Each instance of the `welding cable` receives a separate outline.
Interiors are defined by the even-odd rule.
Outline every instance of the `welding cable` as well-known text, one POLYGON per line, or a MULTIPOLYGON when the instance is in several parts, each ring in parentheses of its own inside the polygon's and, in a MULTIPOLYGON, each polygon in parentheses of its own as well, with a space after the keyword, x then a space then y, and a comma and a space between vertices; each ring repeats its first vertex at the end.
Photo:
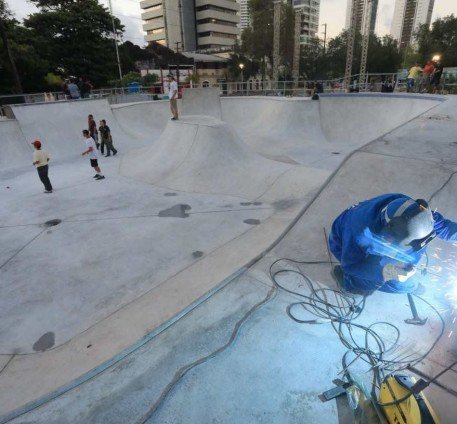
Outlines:
MULTIPOLYGON (((286 258, 280 258, 272 263, 270 267, 270 277, 276 287, 280 290, 302 299, 301 301, 290 303, 286 309, 287 315, 293 320, 298 323, 315 324, 330 323, 347 351, 344 358, 351 352, 356 355, 356 360, 362 360, 371 366, 373 373, 373 382, 378 382, 378 387, 382 383, 386 372, 391 373, 397 372, 405 369, 424 360, 436 346, 444 333, 445 325, 443 317, 433 305, 421 296, 413 295, 430 307, 439 318, 441 326, 440 333, 426 352, 419 356, 412 358, 389 359, 386 357, 397 345, 401 337, 400 329, 392 323, 379 321, 367 326, 352 322, 362 314, 366 300, 365 296, 359 302, 352 296, 333 289, 318 287, 308 275, 299 269, 300 265, 322 264, 324 261, 299 261, 286 258), (279 282, 278 278, 285 274, 294 275, 300 278, 300 282, 304 282, 310 293, 306 294, 290 289, 279 282), (376 330, 376 326, 388 326, 395 333, 394 341, 387 345, 385 341, 376 330), (304 319, 297 316, 298 308, 306 311, 315 316, 315 319, 304 319), (365 332, 365 342, 362 346, 357 342, 354 331, 360 331, 365 332), (274 272, 273 268, 280 262, 291 262, 296 267, 284 266, 274 272), (331 302, 327 299, 332 295, 336 300, 331 302)), ((391 403, 393 405, 400 403, 407 399, 411 394, 391 403)), ((391 404, 383 404, 379 403, 379 406, 388 406, 391 404)))

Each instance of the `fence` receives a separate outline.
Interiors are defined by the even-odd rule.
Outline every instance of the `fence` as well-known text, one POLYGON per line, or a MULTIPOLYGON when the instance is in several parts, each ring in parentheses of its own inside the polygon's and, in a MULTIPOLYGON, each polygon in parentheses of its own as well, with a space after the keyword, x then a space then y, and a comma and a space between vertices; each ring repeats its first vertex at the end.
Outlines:
MULTIPOLYGON (((293 81, 269 81, 253 80, 233 82, 223 81, 213 84, 206 82, 202 84, 179 84, 180 92, 184 88, 209 87, 218 87, 222 96, 283 96, 308 97, 315 93, 368 92, 406 92, 406 80, 398 78, 397 74, 368 74, 362 83, 358 75, 352 75, 350 87, 345 87, 343 78, 331 80, 311 81, 300 80, 297 84, 293 81)), ((162 84, 150 86, 112 88, 93 90, 87 98, 78 100, 106 99, 111 103, 123 103, 167 99, 167 94, 162 84)), ((0 115, 2 115, 1 106, 16 104, 70 100, 63 92, 49 92, 47 93, 37 93, 0 96, 0 115)), ((457 76, 444 74, 438 93, 443 94, 457 94, 457 76)))

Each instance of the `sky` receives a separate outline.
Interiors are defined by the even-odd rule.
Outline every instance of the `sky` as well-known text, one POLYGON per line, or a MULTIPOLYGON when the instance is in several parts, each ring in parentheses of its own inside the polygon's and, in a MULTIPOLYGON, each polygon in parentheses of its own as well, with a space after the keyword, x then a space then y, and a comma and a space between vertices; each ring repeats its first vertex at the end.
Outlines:
MULTIPOLYGON (((114 14, 119 18, 125 27, 125 32, 123 37, 124 41, 128 40, 139 45, 144 45, 141 16, 141 10, 139 6, 140 0, 112 0, 114 14)), ((320 19, 320 24, 327 23, 327 37, 331 38, 339 34, 345 25, 347 0, 321 0, 320 19)), ((378 13, 376 28, 376 33, 381 36, 390 33, 390 28, 393 15, 395 0, 379 0, 378 13)), ((453 13, 457 16, 457 0, 435 0, 434 10, 432 20, 449 15, 453 13)), ((15 15, 20 20, 36 10, 32 4, 27 0, 6 0, 10 8, 15 15)), ((100 4, 108 5, 108 0, 100 0, 100 4)), ((321 38, 324 34, 319 34, 321 38)), ((321 26, 322 31, 325 29, 321 26)))

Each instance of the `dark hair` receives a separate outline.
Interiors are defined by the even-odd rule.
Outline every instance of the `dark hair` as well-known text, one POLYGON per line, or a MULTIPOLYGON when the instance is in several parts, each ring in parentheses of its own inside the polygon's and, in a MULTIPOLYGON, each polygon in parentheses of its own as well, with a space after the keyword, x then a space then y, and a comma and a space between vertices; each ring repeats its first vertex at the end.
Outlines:
POLYGON ((102 119, 101 122, 104 122, 102 123, 106 124, 106 120, 104 119, 102 119))
POLYGON ((89 133, 90 132, 86 129, 85 129, 81 132, 85 135, 88 135, 89 133))
POLYGON ((89 117, 87 118, 93 118, 93 115, 91 114, 87 116, 89 117))

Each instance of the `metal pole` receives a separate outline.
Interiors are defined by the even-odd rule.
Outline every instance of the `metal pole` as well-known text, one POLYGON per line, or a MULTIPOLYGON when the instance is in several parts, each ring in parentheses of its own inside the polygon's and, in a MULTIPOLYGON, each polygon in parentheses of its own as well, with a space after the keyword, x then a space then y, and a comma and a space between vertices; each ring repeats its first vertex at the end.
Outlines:
POLYGON ((325 27, 324 32, 324 40, 323 47, 324 55, 326 51, 326 46, 327 30, 327 23, 325 23, 321 25, 325 27))
POLYGON ((122 79, 122 72, 120 60, 118 45, 117 38, 117 31, 116 31, 114 18, 111 0, 109 0, 109 7, 111 16, 112 24, 113 31, 115 39, 115 47, 117 59, 119 73, 119 77, 121 81, 122 79))
POLYGON ((274 33, 273 38, 274 36, 273 45, 273 80, 274 84, 277 84, 279 77, 280 52, 280 35, 281 13, 281 0, 274 0, 274 33))
POLYGON ((295 19, 294 40, 294 44, 293 61, 292 72, 294 84, 294 90, 298 89, 299 74, 300 52, 300 43, 301 21, 301 9, 295 9, 295 19))
POLYGON ((357 13, 356 13, 358 2, 358 0, 352 0, 351 19, 351 25, 347 33, 347 49, 346 62, 344 83, 344 87, 349 93, 350 88, 352 69, 354 50, 354 44, 356 32, 357 13))

